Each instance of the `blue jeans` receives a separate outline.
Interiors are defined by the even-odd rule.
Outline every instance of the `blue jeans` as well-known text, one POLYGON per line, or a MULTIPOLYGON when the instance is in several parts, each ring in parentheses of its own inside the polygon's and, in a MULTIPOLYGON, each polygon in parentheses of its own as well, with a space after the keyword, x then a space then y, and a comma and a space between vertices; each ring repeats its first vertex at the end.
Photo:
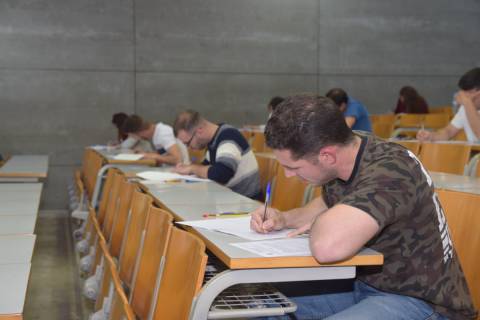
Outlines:
POLYGON ((380 291, 360 281, 357 280, 350 284, 350 290, 340 292, 298 296, 289 296, 288 292, 283 292, 292 300, 297 304, 298 308, 296 312, 287 316, 263 318, 264 319, 307 320, 316 319, 341 320, 409 320, 446 320, 447 318, 435 312, 428 304, 421 300, 406 296, 393 294, 380 291))

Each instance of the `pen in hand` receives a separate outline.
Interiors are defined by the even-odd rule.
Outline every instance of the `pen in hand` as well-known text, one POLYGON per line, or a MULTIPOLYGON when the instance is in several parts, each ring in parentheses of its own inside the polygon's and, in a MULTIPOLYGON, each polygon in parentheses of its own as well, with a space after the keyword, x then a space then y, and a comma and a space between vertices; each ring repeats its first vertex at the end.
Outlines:
POLYGON ((264 211, 262 222, 265 222, 266 218, 267 207, 270 199, 271 193, 271 185, 270 181, 267 185, 266 192, 265 202, 264 211))

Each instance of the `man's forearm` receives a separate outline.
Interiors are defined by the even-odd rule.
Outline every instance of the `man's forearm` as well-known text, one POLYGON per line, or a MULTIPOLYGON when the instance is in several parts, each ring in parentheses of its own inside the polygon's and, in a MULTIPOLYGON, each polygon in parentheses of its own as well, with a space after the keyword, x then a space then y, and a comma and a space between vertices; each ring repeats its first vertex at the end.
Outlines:
POLYGON ((467 121, 469 122, 471 128, 475 135, 475 136, 480 137, 480 115, 479 115, 477 110, 474 105, 473 102, 469 101, 468 103, 464 103, 465 112, 467 117, 467 121))
POLYGON ((327 207, 321 197, 319 197, 307 203, 304 207, 293 209, 288 211, 282 212, 287 227, 292 228, 298 228, 303 226, 313 221, 315 217, 327 210, 327 207))
POLYGON ((195 165, 191 165, 191 172, 197 176, 201 178, 208 178, 208 171, 210 167, 209 165, 197 165, 193 164, 195 165))

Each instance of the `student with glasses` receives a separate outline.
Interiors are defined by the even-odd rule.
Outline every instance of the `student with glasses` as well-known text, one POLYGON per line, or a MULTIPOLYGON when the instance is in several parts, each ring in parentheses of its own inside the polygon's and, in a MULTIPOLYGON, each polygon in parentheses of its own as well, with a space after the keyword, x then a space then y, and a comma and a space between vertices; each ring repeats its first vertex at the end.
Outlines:
POLYGON ((207 152, 206 157, 203 163, 199 165, 177 165, 176 172, 183 174, 194 174, 200 177, 210 179, 226 186, 238 193, 254 199, 260 199, 260 181, 257 161, 247 141, 237 129, 227 124, 216 124, 211 122, 200 116, 199 112, 188 110, 179 114, 176 119, 174 125, 174 132, 178 139, 191 149, 201 150, 207 148, 207 152))

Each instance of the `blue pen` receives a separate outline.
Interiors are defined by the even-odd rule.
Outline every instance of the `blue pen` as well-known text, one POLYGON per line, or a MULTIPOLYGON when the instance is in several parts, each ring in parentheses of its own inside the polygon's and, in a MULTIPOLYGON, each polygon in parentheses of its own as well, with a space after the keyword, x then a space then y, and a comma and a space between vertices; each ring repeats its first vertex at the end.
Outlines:
POLYGON ((266 190, 265 204, 264 209, 263 222, 265 222, 266 216, 267 207, 270 199, 271 193, 271 184, 272 183, 268 182, 266 190))

